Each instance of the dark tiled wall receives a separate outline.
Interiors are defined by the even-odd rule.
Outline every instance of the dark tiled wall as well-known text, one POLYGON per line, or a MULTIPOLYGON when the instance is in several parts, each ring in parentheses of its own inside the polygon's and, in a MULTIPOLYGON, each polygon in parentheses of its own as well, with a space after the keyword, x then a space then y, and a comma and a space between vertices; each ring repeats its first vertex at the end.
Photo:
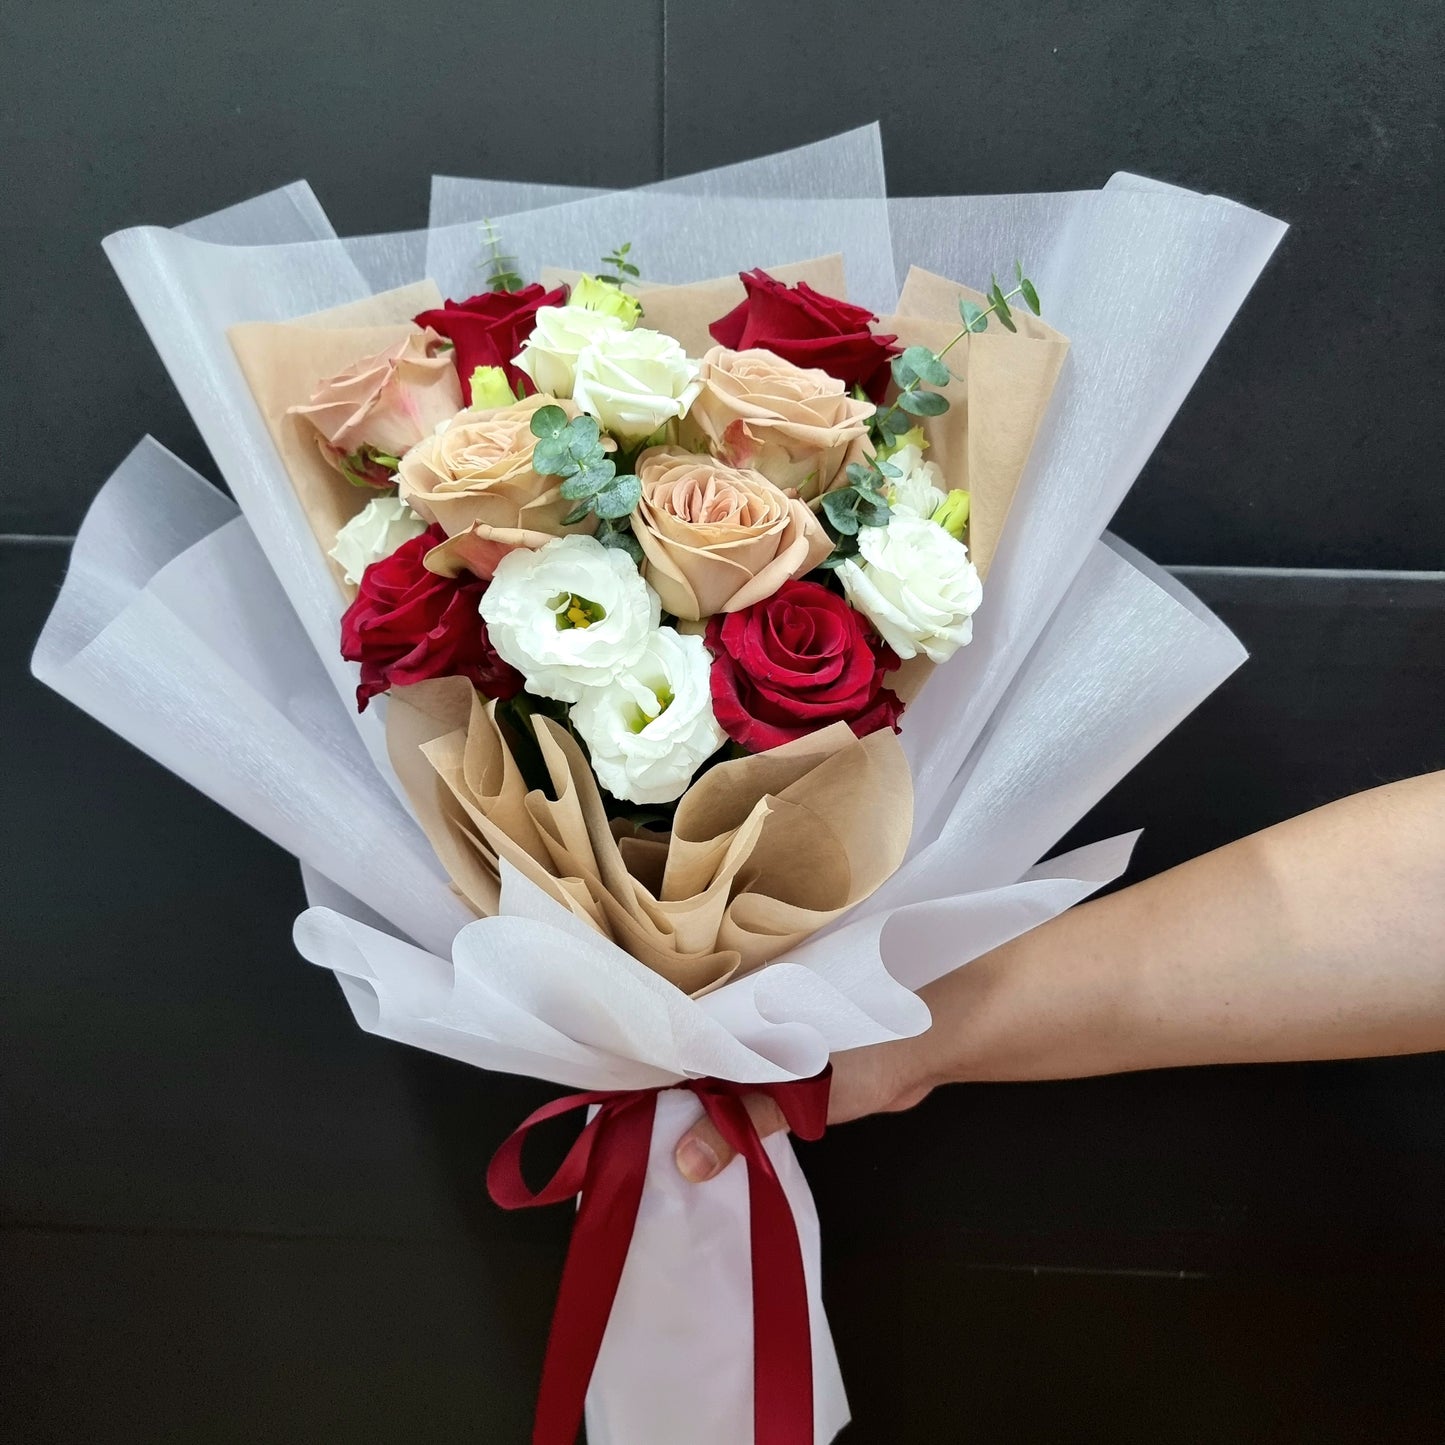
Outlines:
MULTIPOLYGON (((1295 227, 1120 515, 1118 530, 1163 562, 1225 566, 1439 567, 1445 550, 1440 467, 1441 13, 1435 5, 1239 0, 1185 12, 1139 3, 932 7, 608 4, 186 8, 128 0, 104 8, 39 2, 0 21, 0 159, 7 202, 0 266, 13 311, 0 333, 8 464, 0 480, 0 533, 70 534, 97 485, 144 429, 204 468, 207 459, 97 247, 102 233, 137 222, 173 223, 304 174, 345 231, 421 225, 431 170, 624 185, 777 148, 881 116, 894 188, 920 192, 1088 187, 1125 168, 1238 197, 1295 227)), ((22 674, 64 566, 62 542, 0 540, 3 946, 0 950, 0 1274, 6 1282, 0 1436, 18 1441, 522 1441, 565 1234, 563 1214, 502 1216, 483 1200, 488 1151, 545 1090, 371 1039, 356 1029, 332 983, 290 951, 300 884, 288 859, 22 674)), ((857 1125, 806 1152, 826 1230, 834 1320, 863 1442, 1433 1441, 1443 1438, 1445 1056, 1352 1064, 1190 1071, 1070 1084, 950 1090, 909 1116, 857 1125)), ((1097 808, 1074 841, 1144 825, 1140 875, 1357 788, 1445 765, 1445 579, 1205 570, 1185 577, 1251 647, 1252 661, 1097 808)))

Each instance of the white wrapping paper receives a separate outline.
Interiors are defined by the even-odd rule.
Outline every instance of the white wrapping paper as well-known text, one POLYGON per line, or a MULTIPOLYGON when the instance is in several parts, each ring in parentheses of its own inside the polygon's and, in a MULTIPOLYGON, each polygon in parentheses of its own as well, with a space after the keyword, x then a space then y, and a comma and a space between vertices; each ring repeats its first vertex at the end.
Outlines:
MULTIPOLYGON (((1126 867, 1132 836, 1038 862, 1086 809, 1243 659, 1238 643, 1179 586, 1100 533, 1280 237, 1280 224, 1227 202, 1120 176, 1100 193, 888 201, 876 126, 793 152, 617 195, 519 183, 436 180, 430 231, 339 241, 304 182, 171 231, 143 228, 110 237, 106 248, 241 507, 237 509, 152 442, 137 449, 96 499, 34 661, 37 675, 298 856, 314 906, 296 922, 300 953, 334 972, 362 1028, 470 1063, 588 1089, 645 1088, 705 1075, 755 1083, 812 1076, 836 1050, 914 1035, 929 1024, 915 989, 1079 901, 1126 867), (936 674, 904 720, 918 813, 910 859, 878 895, 774 964, 695 1001, 682 995, 513 873, 505 875, 500 916, 477 921, 458 903, 395 787, 377 713, 354 717, 354 670, 336 655, 340 599, 225 340, 227 326, 321 310, 430 275, 457 297, 485 285, 478 222, 490 216, 522 271, 585 266, 628 239, 651 281, 679 282, 841 250, 853 299, 889 312, 910 263, 972 282, 1022 256, 1072 350, 991 571, 973 645, 936 674)), ((588 1401, 593 1445, 737 1445, 751 1439, 751 1288, 742 1165, 702 1188, 682 1183, 671 1152, 695 1104, 684 1094, 663 1094, 635 1240, 588 1401)), ((848 1415, 820 1297, 816 1215, 789 1145, 768 1141, 798 1219, 812 1308, 819 1443, 831 1439, 848 1415)))

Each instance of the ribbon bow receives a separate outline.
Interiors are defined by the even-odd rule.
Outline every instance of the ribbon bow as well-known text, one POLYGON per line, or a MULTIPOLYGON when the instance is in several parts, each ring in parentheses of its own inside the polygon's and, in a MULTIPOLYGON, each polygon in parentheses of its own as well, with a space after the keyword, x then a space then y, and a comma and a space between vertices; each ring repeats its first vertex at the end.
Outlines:
MULTIPOLYGON (((530 1115, 497 1150, 487 1172, 488 1191, 497 1205, 510 1209, 549 1205, 581 1195, 560 1283, 545 1357, 532 1438, 534 1445, 574 1445, 582 1420, 586 1395, 631 1242, 646 1175, 658 1089, 577 1093, 547 1104, 530 1115), (527 1136, 536 1126, 578 1109, 596 1109, 548 1184, 533 1193, 522 1176, 521 1157, 527 1136)), ((821 1137, 826 1123, 831 1068, 813 1078, 779 1084, 745 1085, 714 1079, 687 1080, 674 1087, 694 1093, 725 1140, 745 1159, 748 1177, 753 1291, 755 1445, 814 1445, 812 1355, 806 1287, 797 1229, 786 1194, 742 1099, 748 1093, 764 1093, 775 1099, 794 1134, 809 1140, 821 1137)))

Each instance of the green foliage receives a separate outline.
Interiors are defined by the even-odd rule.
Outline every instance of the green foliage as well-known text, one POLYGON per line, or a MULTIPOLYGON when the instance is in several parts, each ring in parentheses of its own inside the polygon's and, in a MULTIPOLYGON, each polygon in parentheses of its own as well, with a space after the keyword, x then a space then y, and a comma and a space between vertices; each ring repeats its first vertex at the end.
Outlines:
POLYGON ((631 242, 625 242, 602 258, 603 272, 598 275, 597 279, 620 288, 630 282, 636 281, 640 276, 640 269, 630 260, 631 242))
POLYGON ((952 376, 941 354, 922 346, 911 346, 891 361, 891 373, 899 391, 893 403, 885 408, 877 408, 869 422, 875 446, 885 449, 913 425, 912 416, 937 416, 949 408, 949 400, 940 393, 924 389, 924 383, 936 386, 946 385, 952 376))
POLYGON ((982 308, 970 300, 961 299, 959 303, 960 314, 964 322, 965 330, 971 332, 980 332, 987 329, 987 318, 982 308))
POLYGON ((944 357, 966 335, 985 332, 993 315, 1009 333, 1018 330, 1008 303, 1020 295, 1035 315, 1040 314, 1039 298, 1032 282, 1024 274, 1021 262, 1015 261, 1016 287, 1004 294, 996 276, 992 276, 986 307, 961 297, 958 304, 963 328, 937 353, 924 346, 912 346, 891 360, 891 374, 899 392, 890 406, 878 408, 870 420, 870 429, 875 445, 884 450, 913 425, 912 418, 938 416, 949 409, 948 398, 932 388, 945 387, 952 377, 944 357))
MULTIPOLYGON (((939 387, 947 385, 951 375, 947 366, 935 353, 923 346, 910 346, 897 360, 910 375, 931 386, 939 387)), ((906 380, 899 385, 907 385, 906 380)))
POLYGON ((1037 292, 1033 282, 1025 276, 1021 262, 1016 259, 1015 264, 1015 269, 1018 293, 1023 296, 1025 302, 1036 316, 1041 315, 1041 308, 1037 292))
POLYGON ((492 291, 513 292, 520 291, 524 285, 523 278, 515 271, 516 257, 502 252, 499 232, 491 219, 483 220, 483 243, 487 249, 488 255, 483 264, 488 267, 487 287, 492 291))
POLYGON ((640 480, 634 475, 626 474, 614 476, 594 493, 591 499, 591 509, 600 519, 610 521, 630 516, 640 500, 641 492, 640 480))
MULTIPOLYGON (((965 328, 954 341, 966 334, 984 332, 987 328, 990 315, 995 315, 1008 332, 1016 332, 1017 328, 1009 303, 1017 297, 1021 297, 1034 315, 1041 315, 1041 306, 1035 285, 1024 273, 1021 262, 1016 260, 1014 264, 1016 284, 1008 293, 1004 293, 996 276, 991 277, 990 289, 986 294, 988 305, 985 309, 968 300, 960 299, 958 308, 965 328)), ((950 342, 946 352, 954 343, 950 342)))
POLYGON ((624 550, 639 567, 643 560, 643 549, 630 529, 629 525, 612 520, 602 520, 595 535, 596 539, 605 546, 624 550))
MULTIPOLYGON (((1014 322, 1005 296, 1000 287, 995 275, 987 298, 991 301, 991 308, 997 316, 1001 324, 1010 332, 1016 332, 1017 328, 1014 322)), ((1011 295, 1019 294, 1017 288, 1011 295)))
MULTIPOLYGON (((569 420, 562 408, 548 404, 533 414, 529 427, 537 439, 533 454, 533 469, 541 474, 563 477, 562 496, 578 504, 563 520, 566 525, 576 524, 592 513, 605 523, 614 523, 631 515, 641 497, 640 481, 631 474, 619 474, 604 448, 596 420, 584 415, 569 420)), ((631 553, 628 543, 603 539, 606 545, 622 546, 631 553)))
POLYGON ((882 413, 876 413, 874 420, 882 442, 889 442, 909 430, 911 425, 909 417, 896 406, 882 413))
POLYGON ((886 525, 891 512, 887 497, 887 477, 899 475, 897 467, 871 460, 849 464, 845 472, 846 484, 824 494, 820 505, 825 528, 835 544, 834 554, 823 565, 834 566, 857 551, 856 538, 862 527, 886 525))
POLYGON ((900 393, 896 403, 902 410, 914 416, 925 417, 939 415, 948 410, 950 403, 941 393, 914 389, 909 389, 900 393))

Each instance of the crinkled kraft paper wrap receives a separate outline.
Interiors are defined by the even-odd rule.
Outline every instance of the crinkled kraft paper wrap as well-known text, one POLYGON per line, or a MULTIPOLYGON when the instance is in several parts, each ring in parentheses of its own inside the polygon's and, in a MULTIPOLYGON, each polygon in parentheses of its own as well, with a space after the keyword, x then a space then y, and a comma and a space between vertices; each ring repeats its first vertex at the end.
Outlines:
POLYGON ((637 835, 608 819, 590 767, 573 737, 548 717, 535 718, 536 736, 551 783, 550 794, 526 787, 493 704, 483 701, 465 681, 451 680, 398 690, 387 717, 394 763, 413 800, 419 819, 462 896, 483 916, 498 912, 502 859, 552 899, 683 991, 695 995, 770 961, 862 901, 899 866, 912 832, 908 768, 896 736, 885 730, 860 741, 841 723, 767 753, 721 762, 692 785, 678 806, 670 836, 637 835))

